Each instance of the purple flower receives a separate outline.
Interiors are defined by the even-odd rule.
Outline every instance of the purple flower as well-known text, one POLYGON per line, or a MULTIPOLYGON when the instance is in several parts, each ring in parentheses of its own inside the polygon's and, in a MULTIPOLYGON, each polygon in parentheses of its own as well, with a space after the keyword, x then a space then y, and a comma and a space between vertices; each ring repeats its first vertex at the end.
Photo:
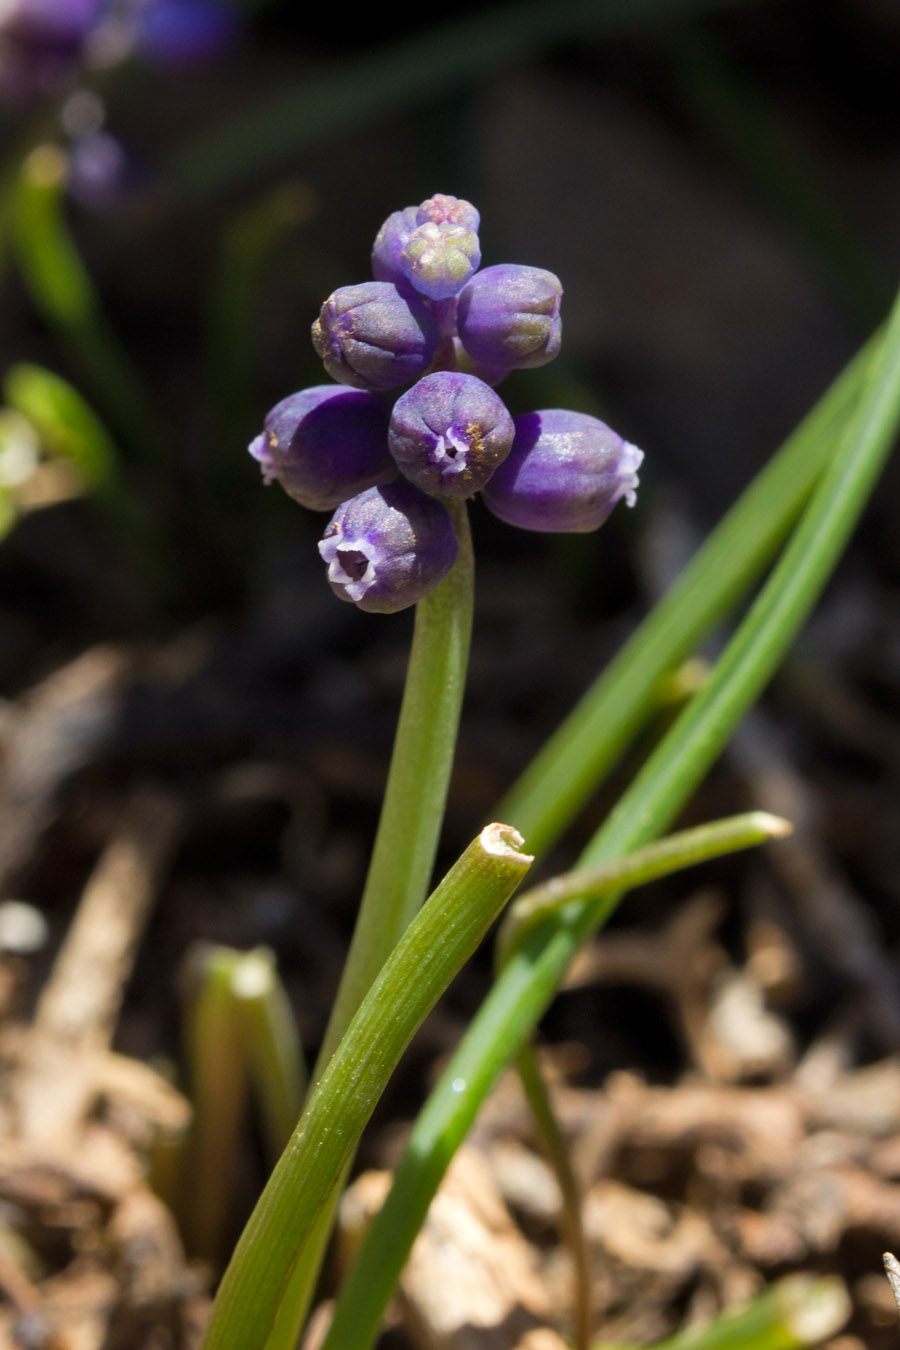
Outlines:
POLYGON ((133 20, 135 49, 150 61, 163 66, 187 65, 219 54, 230 46, 238 34, 237 12, 222 0, 138 0, 133 20))
POLYGON ((393 213, 387 218, 376 235, 371 257, 373 276, 379 281, 393 283, 407 294, 409 290, 409 283, 406 278, 401 263, 401 255, 407 241, 418 225, 418 207, 410 206, 393 213))
POLYGON ((441 300, 456 294, 478 265, 480 258, 477 235, 480 220, 478 211, 470 203, 449 195, 437 194, 418 206, 409 206, 393 213, 385 220, 376 237, 372 253, 372 268, 375 279, 394 283, 405 295, 412 289, 434 300, 441 300), (409 257, 403 258, 406 249, 414 233, 416 237, 409 257), (438 228, 420 235, 419 228, 427 224, 438 228))
POLYGON ((619 436, 599 419, 572 411, 555 409, 522 415, 515 419, 515 440, 511 451, 484 489, 484 502, 499 519, 528 530, 552 532, 588 532, 602 524, 622 496, 630 507, 634 504, 642 452, 619 436))
POLYGON ((308 388, 283 399, 265 416, 264 433, 251 444, 250 453, 259 460, 266 483, 277 480, 292 498, 311 510, 330 510, 367 488, 390 482, 396 475, 396 466, 387 447, 388 412, 379 398, 370 393, 332 384, 308 388))
POLYGON ((7 99, 14 102, 48 94, 62 87, 77 70, 84 45, 101 16, 101 0, 8 0, 0 5, 0 92, 7 99))
POLYGON ((411 233, 402 250, 401 265, 405 276, 416 289, 432 300, 437 301, 456 296, 480 265, 481 253, 477 234, 465 226, 449 223, 437 224, 429 221, 420 225, 411 233))
POLYGON ((8 0, 0 9, 0 28, 5 36, 12 36, 18 39, 70 51, 77 50, 100 17, 102 0, 8 0))
POLYGON ((486 268, 473 277, 459 295, 457 309, 458 335, 466 351, 476 360, 493 367, 530 368, 544 365, 558 355, 561 339, 560 303, 562 288, 558 278, 550 271, 512 264, 500 264, 486 268))
POLYGON ((464 498, 481 489, 509 452, 513 442, 514 424, 503 402, 485 382, 467 374, 440 372, 427 375, 397 400, 390 419, 389 450, 407 478, 424 491, 445 497, 464 498))
POLYGON ((326 300, 312 329, 312 341, 329 374, 340 382, 364 389, 388 389, 407 383, 421 375, 428 367, 438 346, 438 324, 421 299, 402 295, 391 283, 369 282, 338 289, 326 300))
POLYGON ((337 596, 369 612, 393 613, 413 605, 443 580, 455 564, 457 544, 450 515, 444 505, 405 482, 372 488, 342 504, 334 514, 317 548, 328 567, 328 580, 337 596))
POLYGON ((450 224, 463 227, 474 232, 478 231, 480 223, 480 215, 476 208, 466 200, 443 194, 436 194, 424 202, 417 208, 415 224, 421 225, 430 222, 436 224, 450 224))

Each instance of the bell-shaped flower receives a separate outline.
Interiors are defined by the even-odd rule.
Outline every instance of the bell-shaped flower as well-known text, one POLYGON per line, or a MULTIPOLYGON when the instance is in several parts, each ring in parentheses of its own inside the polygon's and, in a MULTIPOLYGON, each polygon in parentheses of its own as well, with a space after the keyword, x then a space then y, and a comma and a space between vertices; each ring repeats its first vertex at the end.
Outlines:
POLYGON ((342 504, 333 516, 317 548, 327 566, 329 583, 337 596, 368 612, 389 613, 400 611, 419 601, 447 576, 457 557, 457 544, 452 521, 446 506, 407 483, 400 482, 380 487, 374 487, 342 504))
POLYGON ((374 281, 340 288, 326 300, 312 329, 313 346, 333 379, 363 389, 380 390, 393 388, 408 383, 422 375, 430 364, 437 346, 439 334, 437 322, 421 299, 401 294, 393 284, 374 281))
POLYGON ((466 498, 482 488, 509 452, 515 435, 513 421, 500 397, 483 381, 471 375, 442 371, 425 376, 396 401, 391 415, 388 439, 391 453, 406 478, 428 493, 455 498, 466 498))
POLYGON ((541 269, 513 264, 499 264, 484 269, 473 277, 458 296, 456 318, 458 335, 463 346, 472 358, 490 367, 531 368, 546 364, 558 354, 561 342, 560 306, 562 286, 555 274, 541 269))
POLYGON ((602 524, 622 497, 633 507, 643 453, 595 417, 567 410, 556 409, 525 414, 516 418, 513 448, 485 487, 483 499, 491 512, 508 523, 526 529, 544 532, 588 532, 602 524))
POLYGON ((311 510, 330 510, 369 487, 390 482, 398 473, 387 446, 388 412, 380 398, 371 393, 338 385, 322 385, 305 389, 280 401, 266 416, 263 434, 250 445, 250 453, 260 462, 266 482, 277 480, 291 497, 311 510))

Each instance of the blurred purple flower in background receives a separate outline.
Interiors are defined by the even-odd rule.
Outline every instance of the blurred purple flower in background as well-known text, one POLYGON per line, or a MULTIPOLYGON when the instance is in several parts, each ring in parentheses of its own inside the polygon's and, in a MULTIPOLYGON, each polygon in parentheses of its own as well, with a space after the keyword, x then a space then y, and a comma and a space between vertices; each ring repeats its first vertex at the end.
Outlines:
POLYGON ((132 0, 134 47, 137 54, 152 63, 167 66, 187 65, 220 55, 232 45, 238 36, 239 23, 236 10, 222 0, 132 0))
POLYGON ((105 211, 120 207, 135 199, 150 184, 151 178, 148 171, 119 139, 107 132, 99 131, 74 138, 69 148, 67 187, 70 196, 84 208, 94 211, 105 211))
POLYGON ((0 0, 0 94, 10 102, 19 102, 53 93, 67 83, 77 70, 88 38, 103 16, 103 0, 0 0))
POLYGON ((84 67, 110 67, 134 55, 154 65, 165 67, 185 66, 220 55, 234 43, 240 31, 237 9, 226 0, 0 0, 0 96, 12 103, 22 103, 57 93, 75 80, 84 67))

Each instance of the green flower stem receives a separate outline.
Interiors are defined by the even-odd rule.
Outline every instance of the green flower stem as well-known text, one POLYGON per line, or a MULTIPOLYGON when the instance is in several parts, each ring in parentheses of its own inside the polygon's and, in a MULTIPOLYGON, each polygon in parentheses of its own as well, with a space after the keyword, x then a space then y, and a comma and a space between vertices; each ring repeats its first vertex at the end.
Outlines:
POLYGON ((516 1058, 516 1067, 545 1152, 553 1169, 562 1197, 562 1230, 573 1262, 574 1292, 573 1342, 576 1350, 589 1350, 593 1319, 592 1310, 590 1257, 582 1220, 581 1198, 577 1180, 572 1166, 567 1142, 556 1115, 547 1083, 541 1069, 533 1043, 529 1040, 520 1050, 516 1058))
POLYGON ((502 969, 513 952, 521 947, 534 929, 573 900, 589 899, 631 889, 671 873, 716 857, 760 844, 768 839, 784 837, 793 829, 787 820, 762 811, 755 811, 712 822, 680 832, 648 845, 629 855, 595 867, 581 867, 522 893, 510 908, 499 930, 497 941, 497 969, 502 969))
MULTIPOLYGON (((896 303, 880 350, 866 374, 859 401, 839 446, 779 563, 705 685, 675 723, 582 858, 586 867, 635 848, 657 834, 680 808, 776 668, 835 565, 889 451, 900 417, 900 303, 896 303)), ((447 1167, 494 1082, 539 1020, 576 950, 615 905, 616 894, 564 908, 529 936, 524 946, 512 955, 417 1119, 386 1202, 374 1222, 341 1294, 324 1350, 368 1350, 376 1336, 380 1319, 425 1213, 447 1167)))
MULTIPOLYGON (((838 1277, 811 1278, 804 1275, 793 1275, 780 1280, 737 1311, 725 1313, 701 1329, 688 1330, 655 1345, 651 1350, 798 1350, 802 1347, 819 1345, 837 1333, 848 1319, 851 1309, 845 1286, 838 1277)), ((626 1350, 626 1348, 599 1345, 594 1350, 626 1350)))
POLYGON ((729 613, 770 561, 802 509, 856 401, 875 348, 874 338, 864 347, 717 526, 678 579, 542 749, 496 809, 500 819, 513 821, 537 856, 551 846, 590 797, 603 776, 657 708, 660 681, 695 650, 697 643, 729 613))
POLYGON ((480 942, 494 918, 526 873, 533 859, 520 851, 521 837, 507 826, 488 825, 446 876, 401 938, 363 1001, 309 1099, 304 1112, 243 1233, 221 1284, 204 1344, 205 1350, 255 1350, 264 1345, 300 1246, 351 1159, 360 1134, 410 1039, 449 983, 480 942))
MULTIPOLYGON (((353 939, 312 1079, 316 1082, 360 1002, 426 895, 444 811, 461 709, 471 633, 474 584, 474 564, 466 505, 461 502, 447 504, 453 515, 460 554, 447 580, 417 604, 414 632, 403 699, 377 834, 353 939)), ((266 1350, 292 1350, 310 1305, 333 1224, 339 1196, 338 1187, 315 1221, 294 1267, 266 1350)))
POLYGON ((313 1077, 319 1077, 367 990, 427 894, 442 823, 463 697, 472 623, 474 566, 466 505, 462 502, 447 504, 454 518, 459 548, 457 561, 446 580, 418 603, 406 682, 378 829, 353 939, 313 1077))
POLYGON ((286 992, 277 975, 273 952, 262 946, 239 956, 233 968, 230 987, 236 1006, 246 1062, 260 1110, 269 1156, 273 1164, 277 1161, 301 1114, 306 1085, 302 1051, 297 1027, 286 992))

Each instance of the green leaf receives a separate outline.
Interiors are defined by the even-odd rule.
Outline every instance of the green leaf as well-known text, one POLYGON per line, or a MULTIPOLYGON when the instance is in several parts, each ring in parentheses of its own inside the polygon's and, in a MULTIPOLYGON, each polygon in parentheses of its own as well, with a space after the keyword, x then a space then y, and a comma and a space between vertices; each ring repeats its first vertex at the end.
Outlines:
POLYGON ((204 1342, 205 1350, 258 1350, 264 1345, 302 1242, 339 1183, 367 1120, 410 1039, 449 983, 480 942, 494 918, 527 871, 533 859, 520 851, 521 837, 504 825, 489 825, 467 849, 410 924, 360 1006, 308 1100, 306 1108, 243 1233, 221 1285, 204 1342))
POLYGON ((9 368, 3 382, 3 391, 6 402, 24 416, 37 431, 46 452, 69 460, 75 465, 86 488, 101 491, 109 486, 117 476, 116 449, 104 426, 86 401, 71 384, 43 367, 33 364, 20 363, 9 368))
MULTIPOLYGON (((582 856, 583 866, 594 866, 628 852, 655 837, 678 812, 773 673, 805 619, 838 560, 888 454, 900 421, 900 301, 898 297, 882 342, 863 383, 857 407, 783 556, 705 685, 685 709, 582 856)), ((379 1321, 428 1206, 449 1163, 502 1069, 515 1055, 551 1001, 561 977, 579 947, 607 917, 621 896, 615 894, 568 905, 527 937, 523 948, 513 953, 417 1119, 385 1204, 373 1223, 339 1298, 325 1350, 368 1350, 377 1335, 379 1321)))
POLYGON ((589 799, 601 780, 657 707, 659 689, 663 679, 690 655, 704 636, 731 611, 763 571, 795 521, 834 448, 836 440, 858 398, 875 349, 874 340, 865 346, 712 532, 682 574, 553 735, 497 807, 498 818, 511 821, 522 832, 536 856, 551 846, 589 799))

